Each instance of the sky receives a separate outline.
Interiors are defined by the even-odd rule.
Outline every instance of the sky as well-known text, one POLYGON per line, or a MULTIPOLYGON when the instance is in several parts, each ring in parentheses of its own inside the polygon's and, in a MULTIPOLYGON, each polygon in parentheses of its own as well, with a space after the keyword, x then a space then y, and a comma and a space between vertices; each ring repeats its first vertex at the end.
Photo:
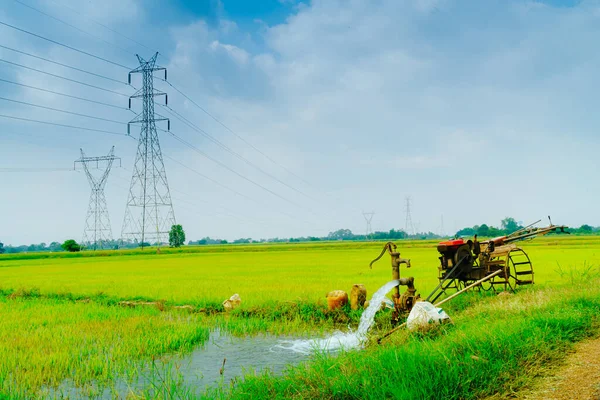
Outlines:
MULTIPOLYGON (((168 69, 168 81, 190 99, 159 80, 155 88, 169 94, 169 107, 249 162, 239 158, 171 115, 171 131, 219 162, 215 163, 161 131, 159 135, 177 222, 183 225, 189 241, 207 236, 227 239, 320 236, 344 227, 363 234, 366 226, 362 212, 374 212, 372 230, 405 229, 405 198, 410 197, 414 229, 451 235, 464 226, 486 223, 497 227, 505 216, 528 223, 551 216, 554 223, 600 225, 597 203, 600 193, 598 150, 600 146, 598 102, 600 54, 594 49, 600 38, 600 1, 413 0, 267 0, 258 2, 241 0, 172 1, 148 0, 3 0, 0 21, 124 66, 118 66, 0 24, 0 131, 0 241, 11 245, 81 239, 91 189, 83 172, 70 170, 83 149, 88 156, 105 156, 113 145, 122 163, 113 167, 105 190, 114 238, 120 237, 137 142, 130 137, 6 118, 24 118, 126 134, 126 123, 134 117, 126 102, 135 89, 127 85, 127 73, 138 65, 136 54, 148 59, 158 50, 158 64, 168 69), (119 95, 10 64, 6 60, 123 94, 119 95), (13 84, 32 86, 110 104, 103 106, 13 84), (19 50, 103 76, 98 77, 9 50, 19 50), (7 99, 108 119, 116 123, 35 107, 7 99)), ((140 76, 133 75, 132 86, 140 87, 140 76)), ((141 104, 133 100, 132 108, 139 113, 141 104)), ((164 115, 166 110, 157 104, 156 111, 164 115)), ((140 129, 132 125, 133 137, 140 129)))

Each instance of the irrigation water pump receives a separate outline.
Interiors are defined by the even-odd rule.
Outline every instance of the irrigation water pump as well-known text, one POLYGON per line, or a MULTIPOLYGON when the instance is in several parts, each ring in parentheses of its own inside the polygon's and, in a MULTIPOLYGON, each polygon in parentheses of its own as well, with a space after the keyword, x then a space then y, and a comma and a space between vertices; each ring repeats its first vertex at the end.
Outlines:
POLYGON ((396 325, 401 315, 411 310, 415 302, 420 299, 420 295, 416 294, 416 290, 414 286, 414 277, 400 278, 400 264, 406 264, 407 268, 411 267, 410 260, 401 258, 400 253, 396 251, 397 247, 393 242, 387 242, 381 252, 379 256, 370 263, 370 267, 384 255, 387 250, 391 257, 392 273, 392 279, 399 280, 399 285, 393 288, 393 296, 394 310, 392 314, 392 324, 396 325), (400 294, 400 285, 407 286, 407 289, 404 293, 400 294))
MULTIPOLYGON (((539 221, 508 235, 479 242, 476 234, 472 240, 465 240, 461 238, 440 242, 437 247, 440 263, 438 269, 439 284, 429 295, 425 300, 434 304, 438 298, 449 291, 459 291, 452 298, 471 288, 477 288, 496 291, 498 287, 507 290, 513 290, 522 285, 529 285, 534 283, 534 275, 532 263, 526 252, 514 243, 521 241, 533 239, 553 232, 560 233, 566 233, 566 226, 553 225, 549 217, 550 222, 549 226, 539 228, 535 226, 539 221)), ((413 277, 400 278, 400 265, 405 264, 410 268, 410 260, 401 258, 396 245, 388 241, 378 257, 370 263, 370 267, 384 255, 386 251, 391 255, 392 274, 393 280, 399 280, 399 285, 393 288, 394 310, 392 314, 392 324, 396 325, 401 315, 408 314, 416 302, 421 300, 420 295, 416 294, 413 277), (407 286, 407 290, 400 295, 400 289, 402 285, 407 286)))
POLYGON ((472 240, 465 240, 460 238, 439 243, 437 249, 440 254, 439 276, 439 284, 426 300, 433 303, 443 294, 450 290, 459 290, 476 281, 490 277, 480 284, 480 288, 495 291, 499 287, 505 290, 513 290, 522 285, 529 285, 534 283, 534 273, 531 261, 526 252, 514 243, 519 241, 528 240, 554 232, 565 233, 566 226, 553 225, 550 220, 550 226, 538 228, 533 226, 541 221, 538 221, 511 234, 479 242, 476 234, 472 240), (497 271, 502 271, 492 276, 490 275, 497 271))

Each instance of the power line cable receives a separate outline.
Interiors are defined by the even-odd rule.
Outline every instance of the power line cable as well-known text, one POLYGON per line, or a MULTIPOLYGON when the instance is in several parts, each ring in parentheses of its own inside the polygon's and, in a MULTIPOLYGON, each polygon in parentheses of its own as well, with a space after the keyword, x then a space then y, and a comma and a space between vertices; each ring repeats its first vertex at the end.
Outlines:
POLYGON ((15 52, 26 55, 30 57, 38 59, 64 67, 84 73, 97 77, 115 82, 121 84, 128 85, 128 83, 123 81, 118 80, 104 75, 99 74, 79 68, 75 67, 62 63, 52 60, 39 56, 19 50, 5 46, 0 44, 0 48, 3 48, 15 52))
POLYGON ((168 109, 171 114, 184 123, 204 136, 223 149, 267 176, 290 189, 312 200, 316 201, 315 199, 302 191, 288 184, 266 171, 249 160, 233 150, 229 147, 202 129, 173 109, 167 105, 158 104, 162 107, 168 109))
MULTIPOLYGON (((258 221, 251 218, 239 216, 234 211, 222 206, 218 208, 221 208, 227 212, 217 211, 217 215, 218 214, 236 219, 241 222, 251 222, 260 225, 266 226, 265 222, 258 221)), ((172 192, 175 192, 193 199, 193 202, 176 197, 173 196, 173 199, 180 201, 185 202, 193 206, 198 206, 195 202, 199 202, 208 205, 212 207, 213 205, 209 202, 176 189, 171 189, 172 192)), ((117 175, 115 175, 117 178, 127 182, 129 182, 129 180, 117 175)), ((124 168, 122 169, 125 171, 131 172, 124 168)))
POLYGON ((83 54, 93 58, 95 58, 108 63, 129 70, 134 69, 121 64, 93 54, 76 48, 54 40, 45 37, 40 35, 15 26, 4 22, 0 21, 0 25, 3 25, 38 38, 49 42, 83 54))
POLYGON ((123 125, 128 125, 121 121, 117 121, 100 117, 93 116, 91 115, 78 113, 60 109, 49 107, 27 102, 11 99, 6 98, 0 96, 0 100, 26 105, 30 106, 49 110, 68 114, 87 118, 99 120, 118 124, 123 125))
POLYGON ((150 51, 155 52, 156 50, 149 47, 140 42, 125 35, 94 19, 84 14, 73 8, 59 2, 53 0, 49 0, 54 3, 75 13, 104 28, 120 36, 145 48, 150 51))
POLYGON ((181 143, 222 167, 222 168, 226 169, 232 173, 254 185, 284 201, 303 209, 305 208, 293 201, 286 198, 266 187, 242 174, 216 159, 207 154, 192 144, 188 142, 180 137, 176 135, 171 131, 160 130, 167 133, 168 133, 177 140, 181 143))
POLYGON ((3 62, 13 66, 15 66, 30 70, 43 74, 51 76, 68 81, 96 89, 115 94, 126 97, 129 97, 129 95, 108 89, 93 85, 83 82, 44 71, 30 67, 20 64, 9 61, 8 60, 0 59, 0 62, 3 62))
POLYGON ((88 102, 105 106, 119 109, 128 111, 132 111, 129 108, 107 103, 89 99, 71 95, 47 89, 37 87, 16 82, 0 78, 0 81, 3 82, 15 85, 44 92, 66 97, 88 102))
MULTIPOLYGON (((209 177, 195 169, 187 165, 168 155, 163 152, 163 156, 167 158, 173 162, 215 184, 239 196, 251 201, 256 204, 260 205, 264 205, 264 204, 255 199, 244 194, 232 188, 227 186, 216 180, 209 177)), ((290 214, 278 210, 277 213, 281 214, 295 221, 297 218, 290 214)))
POLYGON ((84 30, 77 27, 67 22, 34 7, 19 0, 13 0, 16 2, 47 17, 59 22, 78 31, 103 42, 116 48, 128 54, 129 55, 133 55, 130 51, 104 39, 84 30))
POLYGON ((0 173, 7 173, 30 172, 62 172, 67 171, 71 172, 75 171, 71 168, 13 168, 7 167, 9 168, 0 168, 0 173))
POLYGON ((170 82, 163 79, 161 79, 194 105, 215 121, 244 143, 263 156, 268 160, 281 168, 291 175, 302 181, 307 185, 312 186, 311 184, 281 164, 276 161, 265 153, 249 142, 226 125, 213 115, 176 87, 170 82))
POLYGON ((117 132, 103 130, 76 126, 57 123, 46 121, 32 119, 0 114, 0 117, 5 118, 24 121, 37 123, 50 125, 68 128, 73 129, 85 130, 90 131, 110 134, 122 136, 129 136, 125 134, 117 132))

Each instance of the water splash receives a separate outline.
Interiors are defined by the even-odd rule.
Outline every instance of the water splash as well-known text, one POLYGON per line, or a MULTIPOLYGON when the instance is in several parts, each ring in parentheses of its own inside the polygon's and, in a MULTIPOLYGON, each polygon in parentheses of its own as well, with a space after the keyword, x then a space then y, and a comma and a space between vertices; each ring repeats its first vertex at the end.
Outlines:
POLYGON ((360 348, 367 341, 367 334, 374 321, 375 315, 379 310, 386 295, 391 289, 399 284, 399 280, 392 280, 384 285, 374 293, 367 308, 362 314, 358 328, 356 331, 343 332, 337 331, 327 338, 287 341, 283 341, 274 347, 304 354, 309 354, 317 352, 332 352, 360 348))

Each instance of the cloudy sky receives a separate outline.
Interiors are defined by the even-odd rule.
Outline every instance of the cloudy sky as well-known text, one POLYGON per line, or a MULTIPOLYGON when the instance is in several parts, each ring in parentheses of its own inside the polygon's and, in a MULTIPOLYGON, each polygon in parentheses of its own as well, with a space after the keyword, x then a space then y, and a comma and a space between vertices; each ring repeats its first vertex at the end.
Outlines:
MULTIPOLYGON (((135 89, 126 85, 128 69, 137 67, 136 53, 147 59, 159 51, 158 63, 168 69, 168 81, 194 102, 159 80, 155 87, 169 93, 169 106, 224 146, 220 146, 157 106, 157 111, 171 118, 171 131, 218 161, 210 160, 161 131, 160 138, 177 221, 183 225, 189 239, 323 235, 340 227, 364 232, 363 211, 374 211, 373 230, 405 228, 404 198, 412 198, 412 218, 417 229, 438 232, 450 233, 464 226, 485 223, 497 225, 505 215, 527 223, 551 215, 555 223, 600 225, 598 159, 600 145, 598 105, 600 54, 595 48, 600 39, 600 1, 317 0, 304 2, 289 0, 180 0, 168 2, 157 0, 1 0, 0 21, 0 241, 9 244, 37 243, 81 238, 90 190, 84 173, 70 171, 82 147, 88 156, 107 154, 113 144, 123 166, 112 170, 105 189, 115 238, 120 235, 137 141, 125 136, 6 118, 15 117, 125 134, 133 113, 127 110, 127 98, 135 89), (112 64, 14 29, 25 30, 118 64, 112 64), (14 100, 107 119, 113 122, 68 114, 19 103, 14 100), (102 105, 40 91, 31 86, 109 104, 102 105), (13 50, 66 64, 102 77, 60 66, 13 50), (22 67, 37 69, 98 87, 94 88, 22 67), (224 150, 225 146, 248 161, 224 150)), ((140 87, 140 77, 133 75, 132 86, 140 87)))

